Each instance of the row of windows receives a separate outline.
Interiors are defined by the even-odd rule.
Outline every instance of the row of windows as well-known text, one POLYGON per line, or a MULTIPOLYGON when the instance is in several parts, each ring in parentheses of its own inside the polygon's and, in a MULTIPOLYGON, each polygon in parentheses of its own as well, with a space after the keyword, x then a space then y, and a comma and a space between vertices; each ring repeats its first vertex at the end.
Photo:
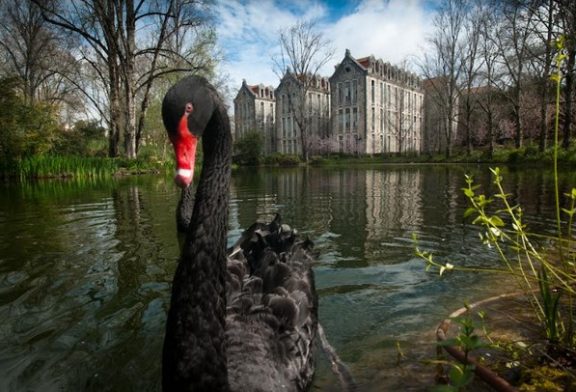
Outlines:
POLYGON ((291 116, 287 118, 282 118, 281 123, 282 123, 282 127, 281 131, 283 139, 284 138, 292 138, 296 137, 296 133, 297 129, 296 125, 293 120, 291 116))
MULTIPOLYGON (((384 106, 391 107, 393 103, 395 108, 402 108, 402 111, 407 110, 411 112, 415 110, 419 111, 423 103, 423 96, 415 92, 387 84, 383 82, 379 82, 380 92, 379 96, 381 105, 384 106)), ((371 80, 371 101, 374 105, 376 102, 376 95, 377 85, 375 80, 371 80)))
MULTIPOLYGON (((372 106, 370 114, 370 128, 372 131, 379 130, 381 133, 388 129, 395 131, 401 128, 404 130, 419 127, 419 120, 417 116, 402 115, 402 123, 399 123, 397 113, 380 108, 379 125, 377 128, 376 108, 372 106)), ((359 120, 359 111, 357 107, 349 108, 339 109, 337 113, 337 129, 339 133, 358 132, 359 120)))
MULTIPOLYGON (((390 107, 393 103, 395 108, 404 107, 411 111, 420 108, 423 102, 422 96, 417 93, 382 82, 377 84, 375 80, 371 80, 370 85, 370 96, 372 104, 376 103, 377 91, 379 86, 379 99, 380 105, 390 107), (406 103, 406 105, 401 105, 401 103, 406 103)), ((358 101, 358 81, 355 79, 337 83, 336 88, 336 106, 356 105, 358 101)))
MULTIPOLYGON (((328 112, 329 107, 328 103, 329 97, 327 94, 309 93, 307 105, 310 112, 315 111, 321 112, 323 111, 328 112)), ((289 96, 283 93, 278 100, 278 105, 281 109, 281 114, 286 114, 290 112, 290 103, 289 96)), ((293 92, 291 100, 295 100, 295 95, 293 92)), ((293 104, 297 104, 294 101, 293 104)))
POLYGON ((357 96, 358 84, 356 79, 349 81, 341 82, 337 84, 337 105, 341 106, 346 105, 352 105, 357 103, 357 96))

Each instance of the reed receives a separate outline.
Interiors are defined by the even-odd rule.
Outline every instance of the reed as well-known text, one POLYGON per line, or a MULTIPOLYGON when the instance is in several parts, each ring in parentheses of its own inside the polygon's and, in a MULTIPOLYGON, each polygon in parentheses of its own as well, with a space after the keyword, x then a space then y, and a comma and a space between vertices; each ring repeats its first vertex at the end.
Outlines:
POLYGON ((17 175, 22 181, 41 178, 54 178, 58 177, 63 178, 67 177, 82 178, 98 178, 111 177, 118 169, 118 163, 114 159, 106 158, 71 156, 38 155, 25 158, 15 163, 15 168, 17 175))

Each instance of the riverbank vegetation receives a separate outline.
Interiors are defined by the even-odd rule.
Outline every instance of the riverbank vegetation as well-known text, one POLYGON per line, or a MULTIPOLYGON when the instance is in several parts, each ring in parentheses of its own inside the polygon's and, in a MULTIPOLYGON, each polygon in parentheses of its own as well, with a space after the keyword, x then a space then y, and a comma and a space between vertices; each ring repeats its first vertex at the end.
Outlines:
MULTIPOLYGON (((548 166, 552 164, 554 157, 554 148, 550 147, 543 151, 539 150, 538 146, 531 144, 521 148, 516 148, 512 146, 497 146, 491 154, 486 150, 477 149, 468 154, 465 149, 455 149, 449 158, 444 153, 430 154, 409 154, 395 155, 383 154, 367 155, 331 154, 310 156, 309 165, 316 166, 328 166, 378 164, 408 164, 413 163, 432 164, 437 163, 442 164, 446 163, 461 164, 496 164, 542 166, 548 166)), ((276 153, 264 156, 261 151, 254 149, 252 144, 237 143, 235 162, 242 166, 296 166, 305 164, 298 155, 276 153), (249 146, 246 150, 242 146, 249 146)), ((566 149, 559 149, 558 154, 558 163, 563 166, 569 166, 576 165, 576 145, 566 149)))
MULTIPOLYGON (((494 250, 501 263, 500 267, 488 269, 474 266, 460 266, 454 261, 438 262, 431 253, 416 247, 416 254, 427 262, 427 269, 435 269, 442 275, 451 271, 487 272, 494 273, 497 279, 502 275, 510 276, 515 280, 517 288, 527 299, 536 323, 540 328, 540 333, 514 350, 515 358, 508 363, 521 375, 514 380, 520 383, 519 389, 524 391, 539 390, 553 391, 572 390, 576 385, 576 318, 574 311, 576 296, 576 241, 574 237, 576 219, 576 186, 560 187, 558 173, 560 154, 559 126, 561 99, 561 86, 564 79, 563 66, 567 59, 564 36, 556 40, 555 69, 551 76, 556 88, 554 133, 552 141, 553 145, 550 158, 554 176, 554 206, 556 226, 555 233, 533 233, 523 219, 523 207, 515 203, 516 196, 504 189, 502 173, 499 168, 492 169, 492 192, 482 191, 483 184, 477 184, 471 176, 466 175, 466 186, 462 189, 470 205, 463 217, 473 217, 472 224, 480 227, 480 240, 489 250, 494 250), (555 373, 552 378, 549 369, 555 373)), ((460 374, 471 374, 471 367, 465 358, 462 364, 450 365, 460 374)), ((463 386, 450 380, 452 385, 440 388, 445 391, 458 391, 463 386)), ((490 341, 492 346, 502 348, 514 343, 507 341, 490 341)), ((447 343, 466 350, 466 346, 457 338, 447 343)))

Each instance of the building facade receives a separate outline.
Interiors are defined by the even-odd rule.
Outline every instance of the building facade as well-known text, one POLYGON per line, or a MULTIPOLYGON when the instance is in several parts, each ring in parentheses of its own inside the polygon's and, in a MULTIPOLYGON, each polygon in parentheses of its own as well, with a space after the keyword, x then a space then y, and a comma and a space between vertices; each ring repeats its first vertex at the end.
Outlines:
POLYGON ((277 105, 276 110, 276 152, 287 154, 302 154, 302 140, 300 130, 299 121, 303 123, 307 131, 307 136, 306 140, 309 153, 318 154, 324 151, 324 142, 329 134, 330 118, 330 86, 328 78, 314 75, 298 76, 287 70, 276 90, 277 105), (303 91, 306 97, 302 104, 303 91))
POLYGON ((363 154, 420 153, 422 146, 422 124, 424 97, 421 81, 416 75, 384 62, 371 56, 355 60, 347 49, 344 58, 336 67, 334 74, 330 77, 331 93, 331 113, 332 125, 330 135, 331 151, 335 152, 363 154))
POLYGON ((263 154, 268 155, 275 151, 277 143, 275 137, 276 133, 275 120, 276 101, 274 88, 270 86, 258 85, 248 85, 244 79, 242 85, 237 94, 234 100, 235 140, 237 140, 249 132, 254 131, 261 133, 264 143, 263 154))

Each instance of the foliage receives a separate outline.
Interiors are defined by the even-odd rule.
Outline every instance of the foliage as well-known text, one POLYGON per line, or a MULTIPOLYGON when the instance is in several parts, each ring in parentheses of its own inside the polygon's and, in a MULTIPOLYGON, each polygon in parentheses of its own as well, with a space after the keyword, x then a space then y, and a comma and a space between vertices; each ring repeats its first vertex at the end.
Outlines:
POLYGON ((54 144, 58 134, 57 115, 57 108, 46 103, 28 104, 16 93, 17 81, 11 78, 5 78, 0 80, 0 116, 0 155, 4 166, 9 166, 19 159, 36 154, 42 154, 50 151, 54 144))
POLYGON ((276 153, 268 156, 264 157, 263 163, 267 165, 278 166, 296 166, 301 163, 301 159, 296 155, 276 153))
POLYGON ((521 392, 572 392, 576 391, 576 381, 564 371, 548 366, 542 366, 527 370, 524 376, 524 383, 517 389, 521 392))
POLYGON ((463 316, 451 319, 459 325, 459 333, 455 338, 443 340, 437 344, 442 347, 449 346, 459 347, 464 354, 465 363, 449 363, 450 367, 449 376, 449 384, 439 386, 434 389, 435 392, 456 392, 461 390, 472 382, 474 377, 475 366, 469 363, 468 360, 471 352, 478 349, 487 346, 475 332, 477 325, 470 316, 468 307, 468 313, 463 316))
POLYGON ((51 152, 58 155, 105 156, 107 147, 106 138, 106 130, 95 120, 87 121, 83 120, 77 122, 72 129, 60 129, 51 152))
POLYGON ((234 162, 243 165, 257 165, 261 162, 262 156, 263 144, 264 142, 261 133, 257 131, 249 131, 234 143, 234 162))

